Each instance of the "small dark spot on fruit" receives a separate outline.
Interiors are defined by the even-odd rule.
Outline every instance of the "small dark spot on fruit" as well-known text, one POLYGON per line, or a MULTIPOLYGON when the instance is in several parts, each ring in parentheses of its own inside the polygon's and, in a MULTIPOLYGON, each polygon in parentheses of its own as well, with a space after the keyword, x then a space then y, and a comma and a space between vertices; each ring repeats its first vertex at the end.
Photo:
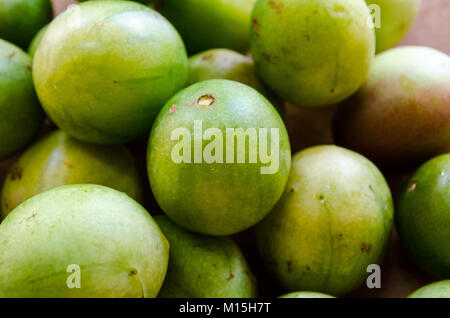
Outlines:
POLYGON ((16 179, 20 180, 22 178, 23 172, 23 168, 19 167, 14 167, 11 172, 10 176, 10 180, 12 181, 16 179))
POLYGON ((324 194, 319 194, 317 197, 318 200, 323 201, 325 197, 324 194))
POLYGON ((410 193, 412 192, 416 189, 417 185, 417 181, 415 180, 414 179, 408 187, 407 192, 410 193))
POLYGON ((209 94, 205 94, 205 95, 200 96, 197 101, 197 105, 200 106, 204 107, 208 107, 214 104, 215 103, 215 99, 213 95, 209 94))
POLYGON ((211 265, 214 267, 216 267, 216 264, 211 265))
POLYGON ((31 66, 28 65, 26 68, 29 72, 30 71, 32 70, 31 66))
POLYGON ((294 188, 291 188, 290 191, 291 193, 294 192, 294 188))
POLYGON ((372 247, 372 245, 370 244, 363 243, 361 248, 361 252, 366 253, 370 252, 370 251, 372 247))
POLYGON ((254 32, 256 36, 259 36, 259 32, 260 28, 261 25, 259 24, 258 20, 254 19, 252 20, 253 28, 254 32))
POLYGON ((272 59, 271 55, 270 55, 266 53, 262 53, 263 58, 270 62, 272 59))
POLYGON ((64 161, 64 165, 71 169, 72 167, 73 169, 73 166, 70 162, 66 161, 64 161))
POLYGON ((132 276, 137 274, 137 270, 136 269, 132 269, 129 273, 129 276, 132 276))
POLYGON ((115 84, 117 84, 117 81, 115 80, 112 82, 115 84))
POLYGON ((212 54, 205 54, 207 55, 203 55, 201 59, 201 60, 206 61, 204 60, 208 60, 212 58, 212 54))
POLYGON ((310 41, 311 39, 309 34, 305 34, 305 36, 304 36, 307 41, 310 41))
POLYGON ((269 3, 270 6, 275 10, 277 14, 280 14, 281 12, 281 5, 277 3, 273 0, 270 0, 269 3))
POLYGON ((287 261, 286 263, 288 272, 292 272, 292 261, 287 261))
POLYGON ((230 276, 225 280, 229 281, 234 278, 234 276, 232 272, 230 272, 230 276))
POLYGON ((307 271, 310 271, 310 267, 308 265, 306 268, 307 271))
POLYGON ((15 56, 17 52, 15 51, 11 52, 9 55, 9 59, 11 59, 15 56))
POLYGON ((175 104, 173 105, 172 105, 169 111, 169 113, 174 113, 177 109, 177 105, 175 104))
POLYGON ((331 90, 330 88, 330 93, 333 93, 331 94, 335 93, 335 89, 333 87, 331 90))
POLYGON ((26 217, 26 221, 28 221, 34 218, 34 216, 35 218, 37 214, 35 213, 32 214, 32 215, 27 218, 26 217))

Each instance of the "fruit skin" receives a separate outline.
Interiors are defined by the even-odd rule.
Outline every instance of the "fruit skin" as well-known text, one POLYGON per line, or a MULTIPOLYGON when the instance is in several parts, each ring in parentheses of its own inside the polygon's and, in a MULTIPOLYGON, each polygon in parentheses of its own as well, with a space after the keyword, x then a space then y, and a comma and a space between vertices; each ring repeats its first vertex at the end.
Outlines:
POLYGON ((46 30, 48 29, 48 25, 47 25, 43 27, 33 38, 28 49, 28 53, 31 58, 33 58, 36 51, 41 42, 46 30))
MULTIPOLYGON (((243 84, 227 80, 208 80, 193 85, 180 92, 167 102, 155 121, 150 137, 147 153, 147 163, 149 179, 153 193, 162 210, 176 223, 188 229, 205 234, 214 235, 230 235, 241 231, 259 222, 271 209, 281 196, 289 174, 291 154, 288 136, 282 120, 273 106, 257 91, 243 84), (271 174, 261 174, 261 166, 265 166, 258 158, 257 163, 226 163, 226 128, 242 128, 245 132, 246 128, 278 128, 279 136, 278 170, 271 174), (202 121, 203 132, 210 128, 217 128, 223 133, 223 163, 214 162, 209 164, 204 161, 200 164, 188 163, 175 163, 171 157, 172 149, 179 141, 171 140, 172 131, 180 127, 185 128, 193 135, 194 120, 202 121), (209 94, 215 98, 214 103, 208 107, 198 105, 199 98, 209 94)), ((249 141, 246 137, 246 151, 249 147, 249 141)), ((209 141, 203 141, 203 149, 209 141)), ((233 154, 237 154, 237 142, 233 154)))
POLYGON ((50 0, 8 0, 0 2, 0 38, 11 42, 17 45, 23 49, 27 48, 34 35, 45 25, 50 22, 53 16, 52 6, 50 0))
POLYGON ((284 112, 284 104, 275 96, 268 89, 262 81, 256 75, 251 57, 239 53, 228 49, 212 49, 197 54, 189 58, 189 71, 188 86, 201 81, 212 79, 226 79, 236 81, 250 86, 257 90, 269 100, 283 116, 284 112))
POLYGON ((425 286, 417 290, 408 296, 408 298, 450 298, 450 280, 445 280, 447 281, 442 281, 433 283, 425 286))
POLYGON ((450 237, 450 153, 432 159, 420 167, 413 175, 399 198, 396 217, 397 227, 401 241, 409 254, 422 269, 436 276, 444 278, 450 277, 450 237))
POLYGON ((379 53, 393 47, 404 38, 410 29, 420 9, 421 0, 366 0, 367 5, 378 5, 380 9, 380 28, 375 28, 376 40, 376 51, 379 53))
POLYGON ((142 194, 139 176, 131 153, 123 146, 103 146, 88 144, 70 137, 62 131, 56 131, 42 139, 25 151, 9 169, 1 192, 1 213, 3 217, 21 203, 34 195, 58 186, 68 184, 98 184, 110 187, 126 193, 136 200, 140 200, 142 194))
POLYGON ((348 100, 341 104, 335 114, 334 123, 334 132, 335 140, 338 144, 356 151, 366 156, 377 163, 386 166, 412 165, 423 162, 435 156, 450 151, 450 92, 450 56, 431 48, 410 46, 395 48, 382 53, 376 57, 364 86, 353 96, 348 100))
POLYGON ((36 96, 33 85, 31 71, 31 61, 28 55, 19 48, 8 42, 0 39, 0 133, 1 137, 0 144, 0 160, 8 158, 31 141, 42 127, 44 120, 44 114, 36 96))
POLYGON ((369 264, 379 264, 384 254, 391 232, 393 220, 393 206, 390 190, 383 176, 371 162, 357 153, 335 146, 319 146, 309 148, 298 153, 293 157, 291 173, 285 192, 275 208, 256 228, 257 241, 260 252, 267 267, 278 281, 289 291, 304 290, 320 292, 338 296, 349 293, 362 285, 367 276, 366 270, 369 264))
POLYGON ((344 0, 258 0, 252 14, 252 26, 250 36, 250 45, 257 72, 269 87, 282 98, 299 106, 323 106, 339 102, 351 95, 363 84, 375 52, 375 38, 374 31, 368 24, 370 17, 369 9, 363 0, 348 1, 344 0))
POLYGON ((72 136, 84 141, 102 144, 115 144, 133 139, 150 131, 153 120, 163 105, 170 97, 184 86, 187 79, 188 63, 184 46, 176 30, 157 12, 143 5, 130 1, 88 1, 61 14, 50 24, 34 57, 34 80, 39 98, 45 110, 58 126, 72 136))
POLYGON ((278 298, 336 298, 333 296, 321 293, 313 292, 293 292, 281 296, 278 298))
POLYGON ((257 0, 157 0, 155 6, 169 21, 171 21, 180 33, 186 45, 189 54, 193 54, 213 48, 228 48, 243 53, 247 51, 249 47, 249 37, 250 17, 254 4, 257 0))
POLYGON ((52 189, 33 197, 17 207, 0 225, 0 297, 62 297, 156 297, 162 284, 167 269, 169 248, 167 241, 152 218, 144 208, 125 194, 104 186, 94 185, 67 185, 52 189), (69 264, 76 264, 80 266, 81 288, 68 288, 66 281, 70 275, 66 270, 69 264))
POLYGON ((245 259, 237 245, 230 239, 226 237, 211 237, 187 231, 169 220, 166 216, 156 216, 155 220, 171 246, 169 254, 169 265, 164 282, 158 297, 167 298, 249 298, 258 296, 255 279, 245 259))

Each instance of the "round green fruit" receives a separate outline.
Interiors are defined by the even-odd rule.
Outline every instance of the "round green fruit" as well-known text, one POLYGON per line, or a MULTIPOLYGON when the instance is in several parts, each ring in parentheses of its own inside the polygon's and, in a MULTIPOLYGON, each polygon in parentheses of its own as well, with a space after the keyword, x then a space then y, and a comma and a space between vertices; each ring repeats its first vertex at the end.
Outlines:
POLYGON ((33 58, 37 49, 41 42, 46 30, 47 30, 48 26, 47 24, 46 26, 41 29, 34 37, 32 40, 28 49, 28 53, 31 58, 33 58))
POLYGON ((147 157, 149 179, 153 193, 162 210, 174 221, 185 228, 205 234, 216 235, 227 235, 239 232, 259 222, 272 208, 281 196, 288 178, 291 157, 289 140, 286 129, 281 118, 269 101, 251 87, 237 82, 226 80, 208 80, 193 85, 176 94, 164 107, 155 122, 150 136, 147 157))
POLYGON ((405 188, 399 199, 397 213, 397 228, 402 242, 408 252, 420 267, 430 273, 443 278, 450 277, 450 157, 450 153, 435 158, 427 162, 416 171, 405 188))
POLYGON ((145 209, 125 194, 103 186, 95 185, 69 185, 56 188, 37 195, 18 206, 0 225, 0 298, 17 297, 23 298, 58 297, 156 297, 163 282, 167 268, 169 249, 168 243, 156 224, 145 209))
POLYGON ((368 160, 357 153, 335 146, 317 146, 299 152, 293 158, 291 174, 283 196, 275 208, 256 228, 257 240, 260 252, 267 267, 281 284, 289 291, 304 290, 326 293, 339 296, 353 291, 363 284, 366 278, 368 265, 381 263, 391 232, 393 220, 393 205, 390 191, 384 178, 377 168, 368 160))
POLYGON ((374 17, 376 38, 376 51, 378 53, 393 47, 403 39, 411 27, 419 11, 421 0, 366 0, 366 2, 369 6, 374 17))
POLYGON ((367 81, 357 93, 339 106, 334 119, 334 133, 335 139, 338 144, 356 151, 366 156, 380 165, 400 166, 417 164, 450 150, 450 57, 446 54, 427 47, 400 47, 389 50, 378 55, 372 65, 367 81))
POLYGON ((68 184, 98 184, 110 187, 126 193, 136 200, 141 200, 141 188, 140 181, 134 161, 129 151, 123 146, 102 146, 85 143, 72 138, 62 131, 56 131, 40 140, 24 152, 21 156, 9 169, 1 192, 1 213, 3 217, 21 203, 34 195, 58 186, 68 184))
POLYGON ((90 1, 77 6, 73 6, 57 17, 49 26, 35 55, 33 76, 39 98, 47 113, 58 126, 72 136, 84 141, 102 144, 111 144, 123 142, 133 139, 150 131, 153 120, 166 101, 175 93, 184 87, 188 74, 188 62, 183 42, 174 28, 157 12, 141 4, 129 1, 90 1))
POLYGON ((25 49, 27 48, 34 35, 43 27, 50 22, 53 16, 52 6, 50 0, 2 0, 0 3, 0 38, 11 42, 25 49))
POLYGON ((433 283, 425 286, 419 289, 408 296, 408 298, 450 298, 450 280, 445 280, 447 281, 442 281, 433 283))
POLYGON ((177 29, 180 33, 190 54, 194 54, 206 50, 214 48, 227 48, 244 53, 248 50, 249 44, 249 38, 250 18, 253 7, 256 0, 156 0, 155 6, 177 29))
POLYGON ((322 106, 337 103, 354 93, 364 82, 375 52, 375 39, 374 30, 369 26, 370 12, 364 0, 349 1, 345 0, 258 0, 252 14, 252 25, 250 39, 251 49, 258 75, 282 98, 300 106, 322 106))
POLYGON ((166 216, 158 216, 154 218, 170 244, 169 265, 164 282, 158 297, 169 298, 245 298, 256 297, 257 292, 256 283, 244 257, 236 244, 231 239, 224 237, 211 237, 187 231, 169 220, 166 216))
POLYGON ((281 296, 278 298, 335 298, 335 297, 330 295, 316 292, 293 292, 281 296))
POLYGON ((196 54, 189 59, 189 74, 188 85, 202 81, 212 79, 226 79, 236 81, 251 86, 265 96, 279 110, 280 114, 284 114, 284 106, 282 102, 270 92, 263 82, 256 75, 251 57, 244 55, 228 49, 213 49, 196 54))
POLYGON ((43 125, 44 119, 44 115, 35 93, 32 80, 31 67, 31 60, 29 56, 19 48, 12 44, 0 39, 0 133, 1 137, 0 144, 0 161, 7 158, 26 145, 31 142, 43 125))

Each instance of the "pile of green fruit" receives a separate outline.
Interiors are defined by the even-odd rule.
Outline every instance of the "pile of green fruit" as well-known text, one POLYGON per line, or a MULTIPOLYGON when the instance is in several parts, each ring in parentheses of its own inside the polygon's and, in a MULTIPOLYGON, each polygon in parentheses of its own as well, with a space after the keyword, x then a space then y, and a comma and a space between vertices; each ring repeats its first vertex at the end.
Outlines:
MULTIPOLYGON (((0 297, 258 297, 259 273, 268 273, 269 280, 284 291, 282 298, 330 298, 347 295, 366 284, 369 265, 382 263, 395 222, 403 247, 415 264, 438 280, 450 279, 450 56, 431 48, 414 46, 393 48, 407 32, 419 10, 419 0, 223 0, 87 1, 74 5, 52 20, 51 0, 0 0, 0 160, 11 162, 0 194, 0 297), (317 145, 292 155, 288 132, 284 123, 284 102, 310 108, 337 105, 332 127, 336 145, 317 145), (381 171, 416 169, 395 204, 389 186, 381 171), (377 28, 372 16, 374 8, 381 13, 381 27, 377 28), (141 138, 149 138, 146 150, 142 148, 141 138)), ((441 281, 417 290, 410 297, 450 297, 450 281, 441 281)))

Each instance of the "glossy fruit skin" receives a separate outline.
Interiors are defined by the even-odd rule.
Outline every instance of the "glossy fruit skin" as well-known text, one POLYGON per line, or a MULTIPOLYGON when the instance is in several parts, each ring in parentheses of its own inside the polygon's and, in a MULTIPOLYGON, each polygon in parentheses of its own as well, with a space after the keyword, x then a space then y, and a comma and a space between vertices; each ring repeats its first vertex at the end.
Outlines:
POLYGON ((450 277, 450 252, 448 248, 450 244, 450 153, 436 157, 427 162, 418 169, 411 178, 400 197, 398 204, 396 218, 399 235, 404 246, 409 254, 422 269, 438 277, 445 278, 450 277))
POLYGON ((65 11, 50 24, 35 55, 33 76, 39 98, 47 113, 58 126, 72 136, 84 141, 101 144, 114 144, 131 140, 150 131, 153 120, 166 101, 176 92, 184 87, 187 77, 188 62, 183 42, 174 28, 157 12, 141 4, 130 1, 88 1, 65 11))
POLYGON ((206 50, 214 48, 228 48, 243 53, 247 51, 249 47, 249 37, 250 17, 254 4, 256 0, 156 0, 155 6, 177 29, 180 33, 186 45, 189 54, 194 54, 206 50))
POLYGON ((330 295, 316 292, 293 292, 280 296, 279 298, 322 298, 335 298, 335 297, 330 295))
POLYGON ((142 192, 139 176, 131 153, 123 146, 104 146, 89 144, 77 140, 60 131, 55 131, 40 140, 24 152, 10 168, 3 184, 1 195, 1 214, 3 218, 18 205, 34 195, 58 186, 68 184, 98 184, 110 187, 125 193, 136 200, 141 200, 142 192))
POLYGON ((376 39, 376 48, 377 54, 393 47, 404 38, 410 29, 420 9, 421 0, 365 0, 368 5, 379 5, 380 21, 380 27, 375 27, 376 39))
POLYGON ((46 30, 47 30, 48 26, 49 25, 46 25, 34 36, 28 48, 28 52, 29 56, 33 59, 35 53, 37 49, 41 42, 46 30))
POLYGON ((341 101, 356 91, 364 82, 375 52, 375 32, 369 25, 370 15, 368 7, 363 0, 348 1, 342 0, 258 0, 252 14, 252 25, 250 37, 250 47, 258 74, 269 87, 282 98, 296 105, 312 107, 333 104, 341 101))
POLYGON ((53 16, 52 6, 50 0, 8 0, 0 2, 0 38, 11 42, 17 45, 23 49, 27 48, 34 35, 45 25, 50 22, 53 16))
POLYGON ((17 151, 32 141, 42 127, 44 120, 44 114, 36 96, 33 85, 31 71, 31 61, 28 55, 19 48, 12 44, 0 39, 0 133, 1 137, 0 144, 0 160, 6 159, 12 155, 17 151))
POLYGON ((10 213, 0 226, 0 297, 29 297, 44 298, 61 297, 156 297, 162 284, 167 269, 169 248, 168 242, 152 218, 144 208, 125 194, 104 186, 94 185, 67 185, 52 189, 27 200, 10 213), (80 266, 81 288, 68 288, 66 282, 70 274, 65 269, 72 263, 80 266))
POLYGON ((284 105, 266 86, 258 77, 254 69, 254 63, 250 57, 228 49, 212 49, 197 54, 189 58, 189 71, 188 86, 198 82, 211 79, 226 79, 236 81, 251 86, 263 95, 275 106, 283 117, 284 111, 284 105))
POLYGON ((366 156, 380 165, 389 166, 399 166, 412 165, 423 162, 435 156, 450 151, 450 92, 450 56, 430 48, 412 46, 395 48, 382 53, 376 57, 364 86, 352 97, 340 105, 335 114, 334 123, 334 135, 336 143, 354 150, 366 156))
POLYGON ((169 265, 164 282, 158 297, 163 298, 251 298, 257 295, 256 281, 244 257, 235 242, 226 237, 214 237, 193 233, 178 226, 164 215, 155 217, 155 221, 168 240, 171 247, 169 254, 169 265))
POLYGON ((393 205, 390 190, 383 176, 371 162, 357 153, 335 146, 315 146, 299 152, 293 157, 291 173, 285 192, 275 208, 256 228, 257 240, 260 252, 267 267, 278 281, 289 291, 304 290, 320 292, 338 296, 346 294, 361 286, 367 277, 367 266, 371 264, 379 264, 383 257, 391 232, 393 220, 393 205))
MULTIPOLYGON (((149 179, 153 193, 162 210, 176 223, 190 230, 209 235, 230 235, 241 231, 259 222, 271 209, 281 196, 289 174, 291 154, 289 140, 283 121, 275 109, 262 95, 252 88, 237 82, 226 80, 208 80, 193 85, 175 95, 164 107, 156 120, 151 133, 147 153, 147 163, 149 179), (261 174, 262 162, 250 163, 248 159, 243 163, 226 163, 224 150, 223 163, 183 163, 176 164, 171 156, 173 148, 179 141, 171 140, 173 130, 181 127, 187 129, 194 137, 193 128, 195 120, 201 121, 203 130, 216 127, 223 133, 223 144, 226 149, 226 128, 242 128, 244 131, 249 128, 268 128, 278 130, 279 136, 278 168, 273 174, 261 174), (200 97, 209 95, 214 98, 214 102, 210 107, 199 106, 200 97)), ((249 147, 249 138, 245 138, 246 154, 249 147)), ((237 154, 237 141, 233 152, 237 154)), ((210 142, 203 141, 203 147, 210 142)))
POLYGON ((430 284, 423 287, 417 290, 408 296, 408 298, 450 298, 450 280, 445 280, 447 281, 441 281, 430 284))

